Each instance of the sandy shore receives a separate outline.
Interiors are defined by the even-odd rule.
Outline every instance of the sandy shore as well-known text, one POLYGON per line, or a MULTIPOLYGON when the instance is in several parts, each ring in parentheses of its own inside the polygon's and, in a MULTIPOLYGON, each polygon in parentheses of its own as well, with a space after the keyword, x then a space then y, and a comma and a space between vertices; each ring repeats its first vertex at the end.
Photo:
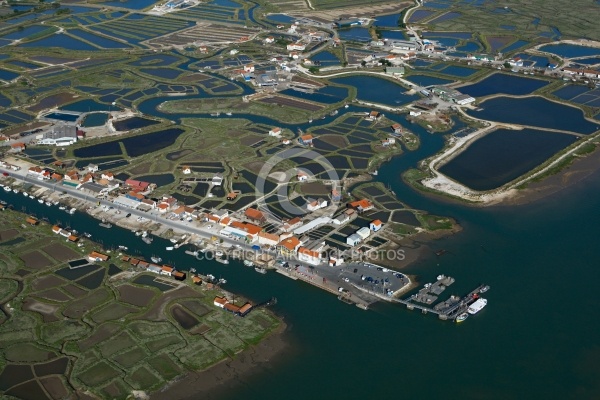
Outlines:
POLYGON ((161 390, 151 394, 150 399, 188 400, 207 399, 218 399, 221 391, 239 385, 249 384, 252 375, 273 368, 277 360, 283 359, 285 354, 291 350, 284 337, 284 333, 287 327, 282 321, 280 327, 257 345, 251 347, 236 355, 234 359, 227 359, 202 371, 189 373, 161 390))

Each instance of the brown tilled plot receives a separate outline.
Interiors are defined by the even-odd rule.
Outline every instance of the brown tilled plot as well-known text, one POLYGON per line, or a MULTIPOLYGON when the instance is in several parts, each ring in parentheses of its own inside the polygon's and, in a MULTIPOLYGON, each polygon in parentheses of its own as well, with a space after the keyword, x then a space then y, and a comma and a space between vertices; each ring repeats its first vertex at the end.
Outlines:
POLYGON ((37 269, 41 269, 49 266, 53 264, 51 260, 48 259, 45 255, 38 251, 35 250, 28 253, 18 256, 25 264, 27 268, 37 269))
POLYGON ((80 257, 80 254, 69 248, 61 244, 57 243, 53 243, 42 248, 42 250, 53 258, 57 260, 62 262, 74 259, 80 257))
POLYGON ((119 297, 120 301, 128 303, 137 306, 141 307, 145 307, 149 304, 154 296, 153 290, 141 288, 130 285, 123 285, 118 287, 119 297))
POLYGON ((15 229, 10 229, 8 230, 0 231, 0 241, 4 241, 13 239, 14 238, 19 235, 19 231, 15 229))

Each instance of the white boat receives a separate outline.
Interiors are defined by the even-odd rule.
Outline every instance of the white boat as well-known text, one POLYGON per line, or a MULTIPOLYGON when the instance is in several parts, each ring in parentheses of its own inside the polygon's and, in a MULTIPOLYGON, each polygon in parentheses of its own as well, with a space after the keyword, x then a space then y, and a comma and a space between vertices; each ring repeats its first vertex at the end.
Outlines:
POLYGON ((59 201, 53 201, 52 204, 55 205, 55 206, 59 204, 59 201))
POLYGON ((46 206, 52 206, 52 203, 48 201, 45 202, 46 206))
POLYGON ((219 257, 223 256, 223 252, 222 251, 218 251, 214 254, 218 257, 219 257))
POLYGON ((4 186, 4 190, 8 192, 11 190, 10 186, 4 186))
POLYGON ((232 116, 232 113, 231 112, 227 112, 226 115, 228 116, 232 116))
POLYGON ((142 238, 146 238, 148 236, 148 232, 147 231, 143 231, 141 234, 142 238))
POLYGON ((152 243, 153 239, 150 237, 142 237, 142 241, 143 241, 147 244, 148 244, 152 243))
POLYGON ((461 313, 461 314, 457 316, 455 320, 457 322, 455 323, 460 323, 464 321, 468 318, 469 314, 467 313, 461 313))
POLYGON ((88 238, 89 238, 93 235, 92 234, 85 232, 84 231, 84 236, 88 238))
POLYGON ((428 289, 429 288, 430 288, 432 284, 430 283, 428 283, 424 285, 424 288, 428 289))
POLYGON ((266 274, 267 272, 268 271, 264 268, 259 267, 255 267, 255 271, 262 274, 266 274))
POLYGON ((121 250, 125 250, 124 251, 128 250, 128 247, 126 246, 120 245, 117 247, 121 250))
POLYGON ((45 203, 44 202, 44 200, 40 198, 39 200, 38 198, 38 202, 41 204, 45 203))
POLYGON ((66 210, 66 207, 65 206, 61 206, 60 205, 59 210, 66 210))
POLYGON ((76 212, 76 208, 71 208, 69 211, 70 214, 74 214, 76 212))
POLYGON ((219 284, 226 284, 227 282, 227 280, 223 278, 220 278, 218 281, 219 284))
POLYGON ((469 306, 468 310, 467 310, 469 314, 475 314, 482 310, 487 304, 487 299, 482 298, 478 298, 474 303, 469 306))
POLYGON ((172 243, 176 243, 179 241, 176 239, 170 239, 170 242, 172 243))
POLYGON ((167 247, 166 248, 167 251, 171 251, 175 248, 171 246, 167 247))
POLYGON ((29 197, 31 199, 35 199, 35 196, 30 194, 29 197))
POLYGON ((488 291, 490 288, 487 284, 486 286, 482 287, 480 291, 480 293, 484 293, 488 291))
POLYGON ((345 107, 343 108, 349 108, 349 105, 347 104, 343 106, 345 107))
POLYGON ((250 267, 251 267, 255 264, 252 261, 248 260, 244 260, 243 262, 245 266, 250 267))
POLYGON ((15 193, 18 193, 19 191, 19 190, 15 188, 14 190, 13 188, 13 192, 15 193))
POLYGON ((438 275, 437 278, 438 281, 444 279, 445 277, 445 275, 438 275))
POLYGON ((226 265, 229 264, 229 260, 227 259, 219 258, 214 258, 216 259, 214 260, 218 262, 226 265))
POLYGON ((142 235, 142 231, 135 231, 135 235, 137 236, 141 236, 142 235))
POLYGON ((162 260, 162 258, 158 257, 153 257, 155 256, 151 257, 151 261, 155 263, 160 263, 162 260))
POLYGON ((28 193, 24 191, 23 193, 22 191, 23 196, 28 197, 28 193))

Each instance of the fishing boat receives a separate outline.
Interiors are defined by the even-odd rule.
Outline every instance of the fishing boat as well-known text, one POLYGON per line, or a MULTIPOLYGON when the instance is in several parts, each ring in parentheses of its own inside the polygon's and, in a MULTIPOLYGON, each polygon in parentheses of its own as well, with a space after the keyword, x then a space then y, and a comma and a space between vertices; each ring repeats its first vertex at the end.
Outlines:
POLYGON ((38 198, 38 202, 41 204, 45 203, 44 202, 44 200, 40 198, 39 200, 38 198))
POLYGON ((162 260, 162 258, 153 256, 152 258, 151 256, 151 261, 155 263, 160 263, 162 260))
POLYGON ((171 238, 173 239, 169 239, 171 243, 175 243, 174 244, 178 242, 178 240, 176 239, 171 238))
POLYGON ((147 244, 148 244, 152 243, 153 239, 150 237, 143 237, 142 240, 143 241, 147 244))
POLYGON ((223 256, 223 252, 221 251, 216 251, 215 255, 218 257, 219 257, 223 256))
POLYGON ((218 281, 219 284, 226 284, 227 282, 228 281, 223 278, 220 278, 218 281))
POLYGON ((460 323, 464 321, 468 318, 469 314, 465 312, 458 315, 455 320, 457 322, 455 323, 460 323))
POLYGON ((55 205, 55 206, 59 204, 59 201, 53 201, 52 204, 55 205))
POLYGON ((119 245, 118 247, 119 249, 124 251, 128 250, 128 247, 127 246, 119 245))
POLYGON ((142 238, 146 238, 148 236, 148 232, 147 231, 143 231, 141 234, 142 238))
POLYGON ((29 196, 30 199, 35 199, 35 196, 31 194, 29 196))
POLYGON ((169 247, 166 247, 167 252, 168 251, 171 251, 175 248, 171 246, 167 246, 169 247))
POLYGON ((13 188, 13 192, 15 193, 18 193, 19 191, 19 190, 15 188, 14 190, 13 188))
POLYGON ((226 115, 228 116, 232 116, 232 113, 231 112, 227 112, 226 115))
POLYGON ((24 197, 28 197, 28 193, 24 191, 22 193, 24 197))
POLYGON ((4 190, 8 192, 11 190, 10 186, 4 186, 4 190))
POLYGON ((491 287, 487 285, 483 287, 482 287, 480 291, 480 293, 484 293, 488 291, 490 288, 491 287))
POLYGON ((216 112, 218 113, 211 113, 210 116, 215 117, 219 117, 220 113, 221 112, 216 112))
POLYGON ((45 202, 46 206, 52 206, 52 203, 48 201, 45 202))
POLYGON ((255 264, 252 261, 248 260, 244 260, 244 262, 243 262, 245 266, 250 267, 251 267, 255 264))
POLYGON ((76 208, 72 208, 69 210, 69 214, 74 214, 76 212, 76 208))
POLYGON ((349 108, 349 106, 350 105, 346 104, 345 103, 344 108, 349 108))
POLYGON ((142 231, 135 231, 135 235, 137 236, 141 236, 142 235, 142 231))
POLYGON ((199 252, 197 251, 193 251, 187 250, 186 249, 185 254, 193 256, 198 256, 199 252))
POLYGON ((216 257, 218 258, 214 258, 216 259, 214 260, 218 262, 226 265, 229 264, 229 260, 228 259, 220 258, 216 257))
POLYGON ((59 210, 66 210, 66 207, 65 206, 61 206, 60 205, 59 210))
POLYGON ((262 274, 266 274, 267 272, 268 271, 264 268, 260 267, 255 267, 255 271, 262 274))
POLYGON ((312 123, 313 121, 314 120, 310 119, 309 118, 308 123, 312 123))
POLYGON ((84 231, 83 235, 88 238, 91 238, 92 236, 92 234, 85 232, 84 231))
POLYGON ((338 110, 333 110, 330 114, 330 116, 336 116, 338 114, 338 110))

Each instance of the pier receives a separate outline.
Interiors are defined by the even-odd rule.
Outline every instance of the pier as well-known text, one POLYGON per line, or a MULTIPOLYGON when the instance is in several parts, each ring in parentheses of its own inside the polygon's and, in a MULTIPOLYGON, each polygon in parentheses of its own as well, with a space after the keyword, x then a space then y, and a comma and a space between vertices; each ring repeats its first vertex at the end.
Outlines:
POLYGON ((432 307, 428 305, 434 303, 438 298, 435 294, 439 294, 445 290, 445 288, 454 282, 454 278, 441 275, 438 279, 435 284, 427 284, 424 288, 420 289, 418 293, 404 299, 389 299, 393 302, 403 304, 410 310, 418 309, 424 314, 431 313, 437 315, 440 320, 453 320, 459 315, 467 310, 469 306, 476 298, 476 297, 486 285, 482 284, 461 298, 453 295, 447 300, 432 307), (427 305, 417 304, 419 303, 426 303, 427 305))

